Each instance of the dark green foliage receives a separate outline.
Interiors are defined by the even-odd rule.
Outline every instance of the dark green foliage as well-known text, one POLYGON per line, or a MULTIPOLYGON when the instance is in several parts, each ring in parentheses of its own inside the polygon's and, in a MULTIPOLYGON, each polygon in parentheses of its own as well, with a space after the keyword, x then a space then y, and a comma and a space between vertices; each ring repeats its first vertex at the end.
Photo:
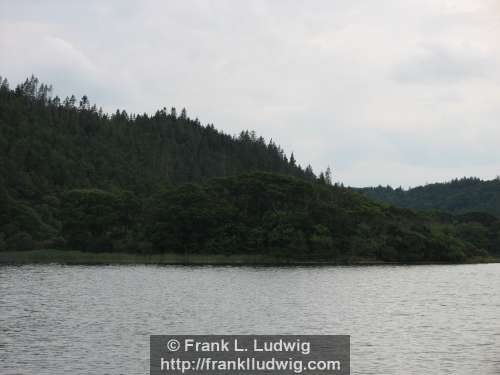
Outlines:
POLYGON ((236 138, 217 131, 212 125, 202 126, 199 121, 189 119, 184 108, 178 116, 175 109, 157 111, 155 115, 128 115, 124 110, 108 116, 91 104, 85 95, 79 102, 74 96, 63 100, 49 96, 51 89, 33 77, 11 91, 7 82, 0 79, 0 250, 26 250, 44 248, 80 249, 86 251, 114 251, 147 253, 268 255, 301 261, 340 261, 372 260, 410 262, 429 261, 457 262, 498 251, 500 243, 500 223, 495 216, 471 213, 458 216, 441 213, 421 213, 373 202, 362 195, 332 183, 332 174, 329 168, 317 180, 310 165, 303 171, 292 154, 289 160, 278 146, 245 130, 236 138))
POLYGON ((403 207, 421 210, 438 210, 458 214, 470 212, 483 212, 493 214, 500 218, 500 179, 496 179, 488 181, 484 181, 477 178, 463 178, 450 181, 452 182, 430 184, 406 190, 399 188, 394 189, 389 186, 385 187, 363 188, 359 190, 371 198, 381 202, 387 202, 398 206, 403 207))
POLYGON ((0 251, 4 251, 7 250, 7 244, 5 240, 5 235, 4 233, 0 233, 0 251))
MULTIPOLYGON (((79 101, 73 96, 62 101, 57 97, 51 98, 51 87, 39 83, 38 78, 32 77, 11 91, 7 81, 0 78, 0 230, 8 244, 11 236, 20 232, 28 233, 38 245, 51 246, 52 242, 61 242, 60 234, 67 236, 68 244, 73 244, 74 228, 62 227, 60 198, 67 191, 75 189, 89 189, 87 198, 100 196, 97 192, 89 193, 93 188, 107 191, 127 190, 139 200, 169 186, 201 181, 218 176, 228 176, 255 170, 265 170, 295 175, 314 181, 315 177, 310 168, 304 170, 294 162, 289 162, 281 148, 271 141, 267 143, 252 132, 244 131, 237 138, 218 131, 212 125, 202 126, 199 121, 189 119, 184 108, 179 117, 174 107, 168 114, 165 108, 152 115, 129 115, 123 110, 110 116, 92 106, 86 96, 79 101)), ((116 227, 109 232, 91 227, 82 229, 81 238, 110 247, 111 236, 116 236, 116 227)))
POLYGON ((145 213, 144 222, 146 237, 152 241, 154 250, 158 252, 175 252, 189 254, 239 253, 252 254, 266 254, 298 260, 318 260, 353 261, 363 259, 406 262, 460 262, 474 256, 486 255, 491 241, 483 235, 499 221, 491 222, 486 226, 477 222, 467 224, 457 219, 453 222, 428 214, 419 214, 412 211, 373 203, 360 195, 342 187, 307 181, 288 176, 265 173, 255 173, 210 181, 202 185, 187 185, 167 191, 154 198, 156 209, 145 213), (462 225, 470 225, 469 231, 461 233, 462 225))
POLYGON ((70 247, 86 250, 109 250, 118 249, 123 246, 117 246, 118 242, 131 237, 131 232, 140 209, 140 204, 138 200, 132 193, 123 191, 111 192, 95 189, 81 189, 66 191, 62 196, 61 218, 62 224, 62 234, 67 240, 70 247))
POLYGON ((81 100, 79 107, 75 107, 75 98, 67 98, 61 105, 59 100, 50 98, 50 90, 44 85, 39 86, 37 78, 31 78, 14 90, 0 89, 0 165, 4 178, 3 185, 20 198, 39 199, 41 195, 72 188, 96 188, 111 189, 115 187, 148 194, 165 185, 176 185, 188 182, 199 182, 212 177, 233 175, 251 170, 263 170, 284 173, 314 179, 310 169, 304 170, 294 162, 289 162, 280 147, 272 142, 267 143, 253 132, 243 131, 237 138, 216 130, 212 125, 202 126, 199 121, 189 119, 184 109, 178 118, 174 109, 168 114, 165 108, 152 115, 129 115, 124 111, 117 111, 112 117, 94 109, 85 95, 81 100))
POLYGON ((453 231, 458 238, 473 244, 478 248, 493 254, 500 254, 500 204, 500 179, 485 181, 475 178, 462 178, 446 183, 431 184, 407 190, 399 188, 383 187, 356 189, 376 201, 389 203, 397 206, 430 211, 436 219, 447 222, 453 227, 453 231))
POLYGON ((12 235, 9 238, 6 244, 6 245, 8 249, 21 250, 33 250, 35 246, 35 244, 30 234, 29 234, 25 232, 17 232, 12 235))

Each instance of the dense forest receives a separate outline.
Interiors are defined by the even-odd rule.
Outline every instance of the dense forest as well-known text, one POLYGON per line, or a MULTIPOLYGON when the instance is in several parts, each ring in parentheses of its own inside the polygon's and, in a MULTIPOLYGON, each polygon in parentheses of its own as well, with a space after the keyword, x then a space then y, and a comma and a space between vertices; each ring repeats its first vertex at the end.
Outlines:
POLYGON ((441 213, 422 213, 375 202, 350 189, 331 184, 330 170, 315 177, 311 167, 301 168, 292 153, 288 158, 279 146, 245 130, 238 136, 230 136, 188 117, 184 109, 178 115, 175 109, 158 111, 153 115, 137 115, 119 111, 112 115, 104 114, 84 96, 78 103, 73 96, 63 100, 50 95, 50 88, 33 77, 11 90, 6 80, 0 81, 0 250, 23 250, 47 248, 72 249, 96 252, 138 252, 146 254, 172 252, 184 254, 267 254, 277 257, 304 261, 319 260, 350 262, 369 260, 414 262, 419 261, 461 261, 496 253, 500 246, 500 221, 488 214, 470 214, 458 216, 441 213))
POLYGON ((266 254, 296 260, 333 260, 343 262, 352 262, 358 260, 375 260, 408 262, 425 261, 463 261, 469 258, 494 253, 500 243, 500 221, 486 214, 457 217, 416 213, 410 210, 377 204, 359 194, 342 187, 307 181, 296 177, 262 172, 215 179, 202 184, 187 184, 166 190, 146 199, 142 204, 131 193, 86 189, 71 190, 63 194, 61 211, 62 233, 70 248, 89 250, 114 250, 200 254, 266 254))
POLYGON ((404 190, 400 188, 382 187, 363 188, 358 190, 370 197, 370 198, 380 202, 386 202, 397 206, 421 210, 437 210, 457 214, 461 214, 469 212, 485 212, 500 217, 500 178, 488 181, 484 181, 478 178, 463 178, 444 183, 435 183, 417 187, 408 190, 404 190))

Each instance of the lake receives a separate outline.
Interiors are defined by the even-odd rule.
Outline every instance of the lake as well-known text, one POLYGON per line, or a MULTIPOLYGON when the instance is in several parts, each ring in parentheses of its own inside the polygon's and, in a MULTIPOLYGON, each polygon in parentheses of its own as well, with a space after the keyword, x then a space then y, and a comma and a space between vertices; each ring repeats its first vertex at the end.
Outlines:
POLYGON ((147 374, 149 370, 149 334, 351 334, 351 374, 500 374, 500 264, 479 265, 387 266, 355 267, 207 267, 161 266, 42 266, 0 267, 0 374, 147 374))

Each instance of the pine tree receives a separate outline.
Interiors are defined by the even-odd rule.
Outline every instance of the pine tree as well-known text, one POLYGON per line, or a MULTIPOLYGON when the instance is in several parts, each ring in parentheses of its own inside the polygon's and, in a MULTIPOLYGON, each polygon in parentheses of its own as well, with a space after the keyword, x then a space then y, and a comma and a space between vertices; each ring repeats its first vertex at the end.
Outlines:
POLYGON ((185 120, 187 119, 187 113, 186 108, 182 108, 180 116, 180 119, 185 120))
POLYGON ((81 110, 88 110, 90 107, 90 103, 88 99, 87 95, 83 95, 83 96, 79 104, 80 111, 81 110))
POLYGON ((321 172, 318 179, 320 183, 325 184, 325 176, 323 172, 321 172))
POLYGON ((330 167, 328 166, 324 176, 325 180, 325 183, 329 185, 332 185, 332 173, 330 167))
POLYGON ((175 120, 177 117, 177 112, 175 107, 172 107, 171 109, 170 116, 174 118, 175 120))

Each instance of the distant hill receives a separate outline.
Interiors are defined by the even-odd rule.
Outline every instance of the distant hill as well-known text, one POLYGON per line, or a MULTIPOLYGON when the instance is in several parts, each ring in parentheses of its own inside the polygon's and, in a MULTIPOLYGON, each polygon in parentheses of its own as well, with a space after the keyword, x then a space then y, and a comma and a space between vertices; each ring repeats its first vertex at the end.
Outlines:
POLYGON ((461 214, 471 212, 485 212, 500 217, 500 179, 486 181, 476 178, 463 178, 444 183, 436 183, 405 190, 400 188, 382 187, 383 186, 356 189, 376 201, 389 203, 401 207, 410 208, 420 210, 437 210, 444 211, 455 214, 461 214))

